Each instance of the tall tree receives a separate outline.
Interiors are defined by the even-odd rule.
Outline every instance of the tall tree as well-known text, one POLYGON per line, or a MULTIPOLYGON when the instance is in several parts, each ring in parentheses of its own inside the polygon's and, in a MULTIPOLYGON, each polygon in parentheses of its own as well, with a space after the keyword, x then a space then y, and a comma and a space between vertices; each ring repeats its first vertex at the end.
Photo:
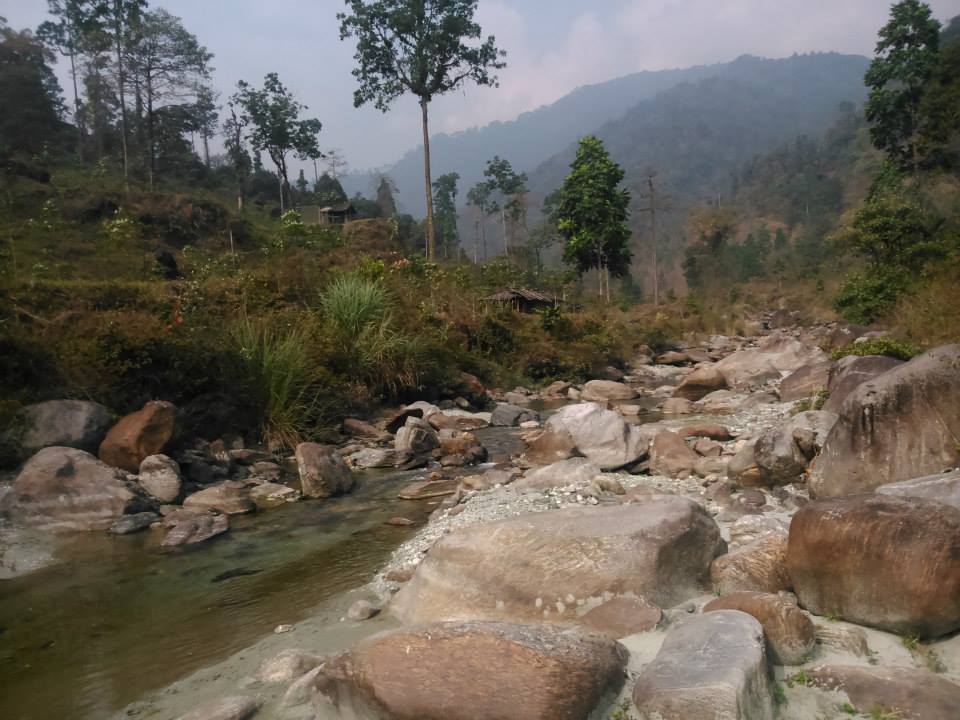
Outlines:
POLYGON ((342 186, 338 180, 327 173, 323 173, 314 185, 314 192, 317 203, 321 206, 327 206, 334 205, 346 202, 348 198, 342 186))
POLYGON ((516 228, 525 224, 526 211, 527 173, 517 173, 508 160, 496 156, 488 162, 484 171, 491 193, 491 211, 500 213, 503 230, 504 252, 509 255, 516 236, 516 228))
POLYGON ((940 23, 932 17, 930 6, 918 0, 902 0, 891 7, 891 20, 880 30, 875 57, 866 73, 865 82, 871 89, 865 109, 866 118, 872 123, 870 132, 874 145, 888 154, 900 167, 917 173, 921 163, 919 137, 922 128, 921 109, 925 88, 938 69, 938 50, 940 23))
MULTIPOLYGON (((143 13, 138 25, 137 41, 130 49, 129 69, 144 97, 146 120, 147 169, 150 187, 153 188, 156 165, 156 140, 155 135, 156 111, 160 103, 168 100, 178 104, 190 97, 198 97, 203 83, 209 78, 211 54, 183 25, 181 20, 163 9, 143 13)), ((212 92, 208 90, 203 100, 208 106, 196 109, 193 125, 199 130, 204 123, 209 126, 209 118, 201 116, 200 110, 207 114, 213 104, 212 92)))
POLYGON ((216 104, 219 94, 207 85, 200 84, 196 90, 196 100, 193 107, 194 125, 202 140, 203 146, 203 156, 205 165, 209 168, 211 164, 209 146, 209 141, 216 133, 220 115, 219 108, 216 104))
POLYGON ((292 94, 281 82, 276 73, 270 73, 265 76, 263 89, 255 89, 243 80, 238 83, 238 92, 232 97, 232 103, 242 109, 242 120, 248 131, 248 138, 255 150, 266 150, 276 167, 281 188, 280 197, 281 211, 288 206, 291 195, 288 177, 287 157, 292 153, 304 159, 319 151, 317 137, 323 125, 316 119, 300 119, 301 112, 309 108, 297 101, 292 94))
POLYGON ((581 139, 570 173, 562 185, 558 215, 558 231, 565 241, 563 259, 581 274, 593 268, 598 269, 600 297, 610 298, 609 275, 621 277, 629 271, 631 253, 628 247, 630 232, 627 222, 630 193, 620 186, 624 176, 624 170, 612 160, 601 140, 594 136, 588 136, 581 139))
POLYGON ((379 110, 386 112, 394 100, 408 91, 418 98, 421 112, 424 153, 424 179, 427 213, 427 255, 430 260, 435 259, 434 213, 432 189, 428 112, 430 100, 454 89, 470 79, 478 85, 496 86, 497 82, 494 71, 505 67, 504 52, 497 49, 493 35, 481 41, 482 30, 474 20, 478 0, 345 0, 349 12, 339 14, 341 39, 356 38, 355 68, 353 74, 360 84, 354 95, 354 104, 358 107, 372 101, 379 110))
POLYGON ((451 251, 456 252, 459 245, 459 239, 457 225, 457 213, 456 200, 458 192, 457 184, 460 178, 458 173, 454 172, 439 176, 433 183, 436 229, 436 237, 442 249, 444 259, 449 258, 451 251))
POLYGON ((385 175, 381 175, 379 181, 376 193, 376 203, 379 209, 380 217, 391 218, 397 214, 397 209, 394 197, 395 187, 393 181, 385 175))
POLYGON ((244 137, 246 126, 242 114, 238 115, 235 102, 231 100, 228 104, 228 110, 229 114, 224 121, 222 129, 225 141, 225 147, 237 180, 237 200, 238 210, 242 211, 248 180, 254 166, 253 161, 246 147, 244 137))
POLYGON ((487 261, 486 224, 486 219, 497 211, 497 205, 493 198, 493 187, 489 181, 484 181, 477 184, 467 192, 467 205, 475 208, 479 216, 476 222, 475 253, 475 262, 477 258, 477 245, 481 245, 483 260, 487 261))
POLYGON ((94 0, 48 0, 48 12, 54 19, 40 24, 37 31, 37 37, 45 44, 69 59, 73 93, 73 112, 77 135, 77 151, 78 159, 83 160, 83 148, 85 131, 83 114, 78 86, 78 61, 86 37, 95 29, 96 19, 96 4, 94 0))

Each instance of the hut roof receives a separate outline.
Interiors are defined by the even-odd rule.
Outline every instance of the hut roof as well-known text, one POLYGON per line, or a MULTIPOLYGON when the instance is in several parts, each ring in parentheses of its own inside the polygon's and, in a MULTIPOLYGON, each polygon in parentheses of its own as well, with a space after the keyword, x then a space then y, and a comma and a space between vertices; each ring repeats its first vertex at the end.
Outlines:
POLYGON ((318 210, 323 213, 344 213, 353 211, 353 207, 352 202, 348 201, 336 204, 322 207, 318 210))
POLYGON ((481 299, 484 301, 495 302, 509 302, 515 300, 524 300, 530 302, 553 303, 558 302, 558 298, 552 295, 526 288, 508 288, 481 299))

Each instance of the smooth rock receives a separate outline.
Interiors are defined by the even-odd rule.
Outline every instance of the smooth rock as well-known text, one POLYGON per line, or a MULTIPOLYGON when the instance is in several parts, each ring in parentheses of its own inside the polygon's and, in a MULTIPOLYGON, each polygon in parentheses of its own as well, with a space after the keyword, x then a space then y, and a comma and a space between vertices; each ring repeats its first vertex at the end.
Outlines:
POLYGON ((256 675, 258 681, 268 684, 290 683, 323 663, 324 657, 302 649, 288 648, 265 660, 260 666, 256 675))
POLYGON ((168 530, 161 544, 162 548, 170 548, 201 543, 229 530, 229 521, 227 515, 178 509, 177 511, 165 516, 162 525, 168 530))
POLYGON ((227 515, 252 513, 256 508, 247 491, 245 483, 237 481, 225 481, 191 494, 184 500, 183 507, 189 509, 197 511, 204 511, 213 510, 227 515))
POLYGON ((767 645, 768 655, 773 663, 780 665, 801 665, 813 651, 815 646, 815 628, 810 618, 792 602, 777 594, 746 591, 740 591, 724 595, 708 603, 703 609, 704 613, 720 610, 739 610, 756 618, 762 626, 767 645))
POLYGON ((161 401, 152 401, 145 404, 142 409, 126 416, 110 429, 99 447, 99 458, 104 462, 132 473, 138 472, 140 464, 146 457, 160 453, 173 434, 177 408, 172 403, 161 401))
POLYGON ((172 459, 165 455, 158 454, 146 457, 140 464, 137 481, 141 488, 160 503, 175 503, 180 496, 182 485, 179 465, 172 459))
POLYGON ((780 383, 780 401, 785 402, 791 402, 812 397, 827 391, 830 373, 833 363, 829 360, 824 360, 801 367, 785 377, 780 383))
POLYGON ((763 632, 760 623, 748 614, 733 610, 721 610, 693 617, 670 630, 654 660, 644 667, 634 686, 633 699, 642 717, 663 720, 773 720, 773 711, 763 632))
POLYGON ((350 651, 327 662, 314 683, 318 695, 314 706, 322 717, 331 705, 343 716, 388 720, 584 720, 607 692, 616 690, 622 683, 626 654, 622 647, 604 636, 543 625, 520 625, 486 622, 472 622, 461 624, 441 624, 389 631, 364 639, 350 651))
POLYGON ((656 474, 674 478, 681 477, 687 477, 693 473, 700 458, 698 454, 688 446, 680 436, 670 431, 661 431, 654 437, 650 450, 650 468, 656 474))
POLYGON ((877 488, 875 492, 882 494, 897 495, 903 497, 919 497, 944 503, 960 508, 960 469, 952 472, 886 484, 877 488))
POLYGON ((583 387, 581 394, 581 400, 588 401, 625 400, 636 398, 638 394, 635 389, 623 383, 610 380, 589 380, 583 387))
POLYGON ((51 400, 24 407, 18 414, 19 431, 16 438, 20 446, 27 451, 33 453, 43 448, 53 446, 70 447, 95 453, 112 422, 111 414, 108 409, 96 402, 76 400, 51 400))
POLYGON ((255 715, 261 706, 261 701, 255 698, 245 697, 225 697, 205 704, 193 711, 181 716, 179 720, 247 720, 255 715))
POLYGON ((691 414, 695 411, 692 401, 681 398, 668 398, 662 405, 661 410, 664 414, 673 415, 691 414))
POLYGON ((706 364, 698 367, 683 379, 675 391, 673 397, 696 401, 716 390, 727 389, 727 382, 724 374, 712 364, 706 364))
POLYGON ((614 639, 652 630, 659 624, 662 618, 662 612, 660 608, 641 597, 627 596, 620 596, 604 602, 588 611, 579 617, 579 622, 590 630, 602 633, 614 639))
POLYGON ((728 428, 722 425, 714 423, 695 423, 676 429, 677 434, 684 438, 693 437, 701 437, 723 442, 731 440, 734 436, 728 428))
POLYGON ((440 479, 436 480, 430 480, 418 481, 410 484, 401 489, 398 494, 398 498, 408 500, 421 500, 451 495, 456 492, 458 485, 458 481, 450 479, 440 479))
POLYGON ((143 512, 130 515, 124 515, 112 524, 108 529, 108 533, 115 535, 124 535, 131 534, 145 530, 160 519, 160 515, 153 512, 143 512))
POLYGON ((301 491, 304 496, 314 498, 325 498, 348 493, 353 489, 355 480, 348 466, 336 452, 334 447, 315 443, 301 443, 295 448, 295 453, 301 485, 301 491))
POLYGON ((425 420, 414 417, 409 417, 404 426, 397 430, 394 442, 396 452, 408 452, 418 454, 430 453, 440 445, 439 437, 436 430, 425 420))
POLYGON ((816 615, 834 615, 848 621, 893 632, 932 638, 960 629, 960 509, 930 500, 883 495, 859 495, 810 503, 798 511, 791 522, 786 563, 801 605, 816 615))
POLYGON ((820 450, 830 431, 837 420, 837 415, 826 411, 807 411, 799 413, 782 424, 767 430, 760 435, 754 447, 754 460, 765 482, 771 485, 787 484, 795 481, 804 473, 810 462, 820 450))
POLYGON ((379 613, 381 609, 367 600, 360 599, 354 602, 348 610, 347 615, 348 619, 355 621, 361 621, 369 619, 373 617, 379 613))
POLYGON ((539 413, 532 410, 507 403, 498 403, 492 412, 490 424, 494 426, 509 427, 514 427, 518 426, 522 423, 532 420, 539 420, 539 413))
POLYGON ((577 483, 588 482, 601 473, 601 469, 587 458, 575 457, 528 471, 524 476, 514 481, 513 487, 520 489, 535 489, 542 490, 561 487, 577 483))
POLYGON ((899 359, 883 356, 861 356, 851 355, 842 358, 834 363, 829 374, 827 389, 829 396, 824 405, 823 409, 840 414, 845 398, 855 389, 865 382, 873 380, 888 371, 903 364, 899 359))
POLYGON ((274 507, 299 500, 301 496, 300 492, 295 489, 283 484, 268 482, 249 489, 249 499, 259 508, 269 508, 274 507))
POLYGON ((755 591, 769 593, 775 593, 790 589, 791 583, 786 564, 787 532, 770 532, 742 546, 716 558, 711 565, 711 579, 713 586, 722 596, 739 591, 755 591))

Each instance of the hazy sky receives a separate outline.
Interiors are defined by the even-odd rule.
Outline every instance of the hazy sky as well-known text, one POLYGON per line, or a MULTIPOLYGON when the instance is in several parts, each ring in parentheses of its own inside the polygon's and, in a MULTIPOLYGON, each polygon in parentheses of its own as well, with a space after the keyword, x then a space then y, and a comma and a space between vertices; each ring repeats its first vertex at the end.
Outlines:
MULTIPOLYGON (((433 130, 454 131, 509 118, 555 100, 576 87, 633 72, 727 61, 745 53, 771 57, 789 56, 795 52, 824 51, 871 54, 878 29, 886 20, 890 3, 883 0, 539 0, 480 0, 478 18, 486 34, 491 32, 508 55, 499 89, 465 88, 432 104, 433 130)), ((151 5, 162 7, 183 18, 185 24, 215 55, 215 84, 225 99, 240 78, 256 82, 266 73, 274 70, 324 124, 320 147, 342 149, 354 170, 387 165, 420 142, 419 113, 413 101, 406 97, 386 116, 371 108, 353 109, 352 45, 340 42, 335 14, 345 5, 339 0, 151 0, 151 5)), ((46 0, 0 0, 0 12, 14 28, 34 27, 45 18, 46 0)), ((929 0, 941 21, 960 13, 960 0, 929 0)))

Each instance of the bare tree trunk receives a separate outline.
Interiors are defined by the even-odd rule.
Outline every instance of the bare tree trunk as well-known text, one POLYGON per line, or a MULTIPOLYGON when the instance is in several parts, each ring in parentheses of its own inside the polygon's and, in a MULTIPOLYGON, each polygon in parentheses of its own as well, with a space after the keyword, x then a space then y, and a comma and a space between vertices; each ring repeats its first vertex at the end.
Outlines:
POLYGON ((148 74, 146 79, 147 83, 146 91, 147 95, 147 134, 148 154, 148 170, 149 186, 151 193, 154 189, 155 157, 155 141, 154 118, 152 82, 148 74))
POLYGON ((114 27, 116 35, 116 51, 118 67, 118 85, 121 113, 121 139, 124 181, 125 190, 129 193, 129 167, 127 135, 128 131, 128 120, 125 95, 125 80, 122 43, 124 26, 121 15, 122 11, 118 0, 114 0, 113 6, 114 10, 114 27))
POLYGON ((209 170, 210 166, 209 137, 205 129, 202 134, 204 157, 205 165, 209 170))
POLYGON ((81 118, 81 108, 80 104, 77 80, 77 74, 75 62, 75 53, 72 48, 69 54, 70 60, 70 69, 72 81, 74 100, 74 120, 77 131, 77 155, 79 160, 83 163, 83 147, 84 133, 83 124, 81 118))
POLYGON ((426 223, 426 239, 427 259, 433 261, 435 257, 434 212, 432 192, 431 164, 429 139, 428 106, 427 100, 421 98, 420 102, 422 117, 422 124, 424 151, 424 171, 427 214, 426 223))

